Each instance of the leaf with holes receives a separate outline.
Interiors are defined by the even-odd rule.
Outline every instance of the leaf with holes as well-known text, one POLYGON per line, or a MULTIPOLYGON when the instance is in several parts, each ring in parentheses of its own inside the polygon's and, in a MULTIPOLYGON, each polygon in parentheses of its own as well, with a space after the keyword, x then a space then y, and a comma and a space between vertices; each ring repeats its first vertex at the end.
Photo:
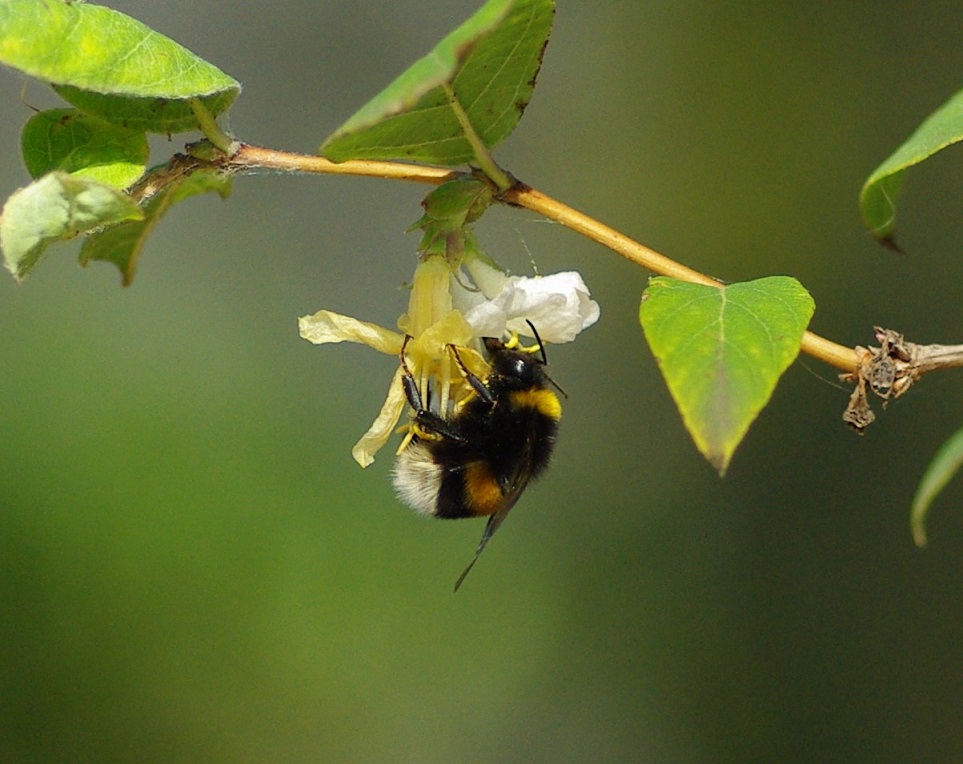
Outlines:
POLYGON ((353 159, 414 160, 449 166, 472 162, 476 155, 471 142, 475 135, 488 150, 512 133, 531 97, 554 17, 554 0, 491 0, 349 119, 322 146, 319 153, 335 162, 353 159), (458 112, 466 117, 473 135, 468 134, 458 112))
POLYGON ((0 244, 6 266, 18 281, 24 279, 50 244, 105 225, 142 217, 143 213, 132 199, 115 188, 90 179, 54 171, 15 193, 5 203, 0 221, 0 244))
POLYGON ((815 308, 811 296, 796 280, 788 277, 771 277, 717 288, 660 277, 652 279, 644 294, 639 314, 643 330, 686 426, 699 450, 722 475, 753 420, 767 403, 779 379, 798 354, 802 337, 815 308))

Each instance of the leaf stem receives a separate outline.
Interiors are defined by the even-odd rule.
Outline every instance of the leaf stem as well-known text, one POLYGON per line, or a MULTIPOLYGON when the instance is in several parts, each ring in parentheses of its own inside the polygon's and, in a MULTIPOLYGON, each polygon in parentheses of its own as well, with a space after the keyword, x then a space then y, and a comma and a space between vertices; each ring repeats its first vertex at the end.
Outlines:
MULTIPOLYGON (((519 182, 515 182, 500 198, 506 203, 528 209, 563 225, 611 250, 651 272, 689 282, 722 287, 722 282, 699 272, 647 247, 592 217, 519 182)), ((234 153, 223 160, 222 168, 229 171, 252 173, 265 169, 296 173, 354 175, 402 180, 437 185, 464 174, 443 168, 394 162, 357 160, 335 163, 318 156, 286 152, 241 144, 234 153)), ((858 362, 856 351, 808 331, 803 336, 801 351, 845 372, 853 372, 858 362)), ((499 173, 505 173, 494 165, 499 173)))
POLYGON ((497 164, 482 140, 475 130, 469 117, 462 107, 452 87, 448 84, 443 84, 443 89, 447 97, 451 108, 463 131, 466 138, 471 146, 479 167, 501 192, 507 192, 512 186, 512 180, 497 164))
POLYGON ((199 98, 191 98, 189 102, 192 110, 197 119, 200 130, 211 143, 221 151, 227 154, 231 153, 232 147, 235 143, 231 137, 220 128, 215 118, 199 98))

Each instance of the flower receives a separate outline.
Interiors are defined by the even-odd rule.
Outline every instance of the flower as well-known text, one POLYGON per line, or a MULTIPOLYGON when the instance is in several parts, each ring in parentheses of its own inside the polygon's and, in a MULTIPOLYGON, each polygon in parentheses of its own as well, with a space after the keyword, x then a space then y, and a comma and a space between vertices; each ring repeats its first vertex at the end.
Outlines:
POLYGON ((571 342, 583 330, 596 323, 600 315, 600 305, 590 298, 589 291, 580 274, 573 271, 533 277, 508 276, 482 257, 475 257, 464 264, 481 293, 468 293, 467 302, 459 304, 466 319, 478 336, 501 336, 510 331, 529 335, 528 320, 535 326, 542 340, 554 344, 571 342))
MULTIPOLYGON (((448 350, 449 344, 459 348, 459 358, 474 375, 485 378, 489 367, 479 351, 481 337, 501 337, 510 332, 531 335, 527 320, 532 322, 544 342, 565 343, 599 319, 599 305, 591 299, 580 273, 566 272, 540 277, 510 277, 481 255, 464 257, 459 265, 452 265, 444 255, 423 256, 415 270, 407 312, 398 319, 399 332, 326 310, 299 319, 300 335, 314 344, 357 342, 398 357, 404 344, 406 362, 424 399, 443 417, 473 392, 448 350)), ((392 378, 384 404, 374 422, 352 449, 352 455, 361 467, 367 467, 392 434, 407 403, 402 380, 404 373, 400 363, 392 378)))

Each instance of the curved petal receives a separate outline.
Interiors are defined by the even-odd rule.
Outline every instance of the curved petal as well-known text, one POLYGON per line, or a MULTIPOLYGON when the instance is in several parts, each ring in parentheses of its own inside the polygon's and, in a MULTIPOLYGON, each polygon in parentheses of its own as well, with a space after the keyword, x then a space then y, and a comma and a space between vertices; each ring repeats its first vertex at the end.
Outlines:
POLYGON ((477 304, 466 311, 465 318, 480 336, 500 336, 506 329, 529 335, 527 321, 531 321, 544 341, 557 344, 572 341, 583 330, 596 322, 600 314, 599 306, 591 297, 582 277, 576 272, 563 272, 541 277, 509 277, 504 283, 500 292, 491 299, 477 304))
POLYGON ((573 341, 580 332, 597 322, 601 312, 598 303, 591 299, 588 289, 579 273, 572 271, 552 274, 544 277, 520 278, 513 284, 514 289, 510 295, 505 295, 509 329, 526 334, 528 320, 532 321, 543 339, 555 344, 573 341))
POLYGON ((325 310, 321 310, 312 315, 299 317, 299 332, 301 337, 315 344, 338 343, 345 341, 360 343, 387 354, 397 355, 400 351, 404 336, 375 324, 361 321, 352 317, 325 310))
POLYGON ((489 299, 493 299, 501 292, 509 278, 506 273, 486 257, 476 256, 465 261, 464 266, 481 292, 489 299))
POLYGON ((393 377, 384 403, 381 410, 369 429, 359 440, 352 449, 352 456, 363 469, 374 462, 374 456, 385 444, 391 435, 406 404, 406 399, 401 380, 403 371, 400 365, 393 377))

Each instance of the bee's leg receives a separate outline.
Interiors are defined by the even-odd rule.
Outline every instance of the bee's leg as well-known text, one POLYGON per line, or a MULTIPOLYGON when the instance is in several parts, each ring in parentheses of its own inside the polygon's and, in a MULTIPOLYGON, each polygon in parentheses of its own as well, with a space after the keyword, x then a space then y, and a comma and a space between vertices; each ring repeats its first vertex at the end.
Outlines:
POLYGON ((494 404, 494 398, 490 390, 481 379, 468 370, 458 353, 456 348, 453 344, 449 344, 448 346, 466 380, 472 387, 478 396, 487 403, 494 404))
POLYGON ((415 411, 415 423, 424 435, 460 440, 464 439, 452 429, 448 422, 438 415, 426 409, 416 380, 409 368, 406 361, 405 352, 408 342, 413 338, 406 334, 400 353, 400 363, 403 370, 402 382, 405 394, 410 407, 415 411))
POLYGON ((420 392, 418 388, 417 382, 408 367, 406 360, 405 351, 411 336, 406 334, 400 353, 400 362, 403 372, 402 380, 404 391, 410 407, 420 414, 425 410, 420 392))

